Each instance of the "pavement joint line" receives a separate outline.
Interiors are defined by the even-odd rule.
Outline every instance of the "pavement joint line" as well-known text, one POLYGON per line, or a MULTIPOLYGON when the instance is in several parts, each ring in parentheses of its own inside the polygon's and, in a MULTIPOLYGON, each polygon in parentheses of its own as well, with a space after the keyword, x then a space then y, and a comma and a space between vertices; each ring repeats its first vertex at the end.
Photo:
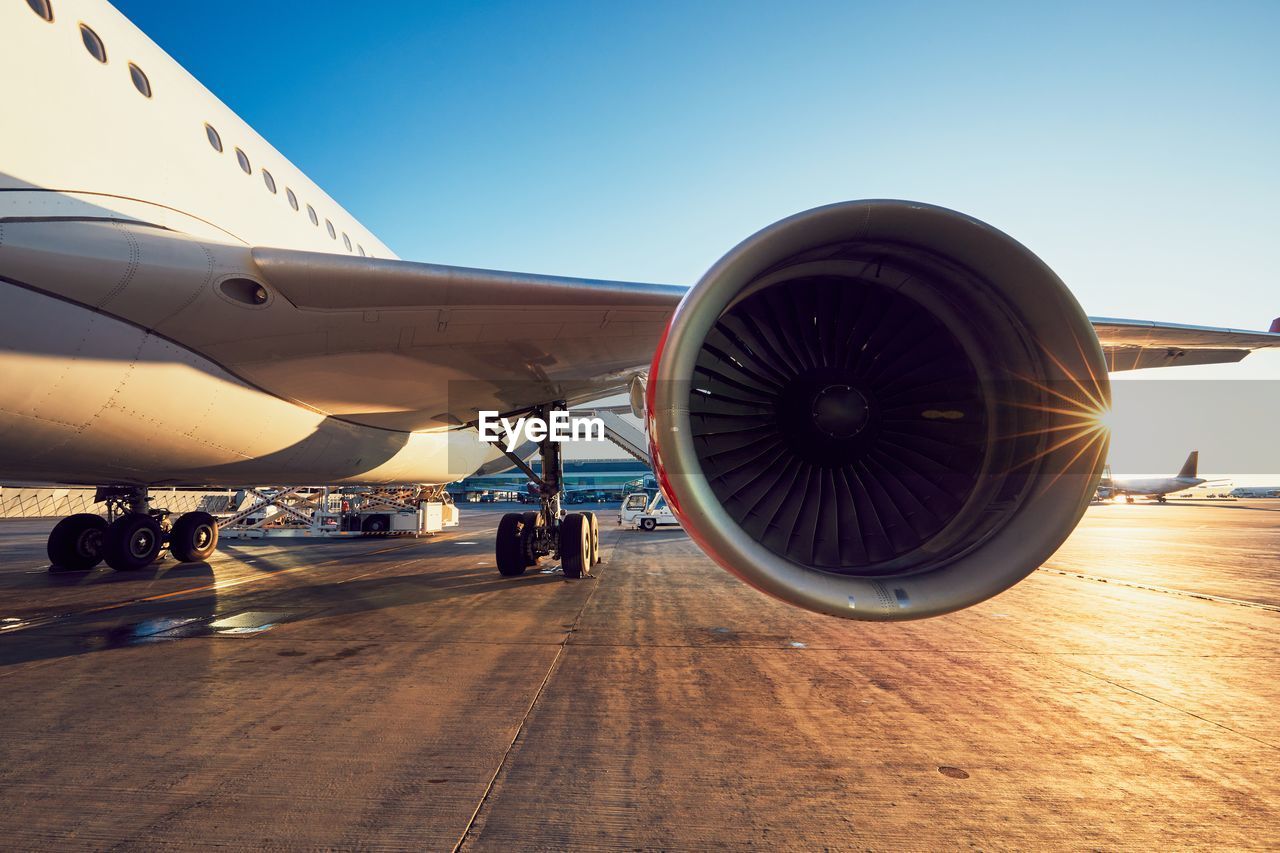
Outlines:
MULTIPOLYGON (((1169 702, 1160 699, 1096 673, 1070 663, 1057 653, 1048 652, 1041 654, 1061 666, 1065 668, 1092 678, 1176 712, 1181 713, 1237 736, 1280 752, 1280 746, 1240 731, 1169 702)), ((1009 640, 974 628, 970 628, 976 633, 1005 644, 1017 650, 1022 651, 1021 647, 1009 640)))
POLYGON ((507 747, 504 751, 477 804, 456 843, 452 848, 451 853, 459 853, 475 826, 481 811, 489 798, 516 745, 520 740, 526 729, 528 721, 555 672, 567 646, 579 627, 583 616, 600 586, 597 574, 597 582, 591 587, 570 628, 566 630, 548 669, 522 717, 507 747))
MULTIPOLYGON (((609 643, 575 639, 574 646, 586 648, 668 649, 695 649, 701 651, 776 651, 800 653, 813 652, 849 652, 882 654, 1001 655, 1013 654, 1033 656, 1123 657, 1196 658, 1259 660, 1271 660, 1277 655, 1226 655, 1218 654, 1194 655, 1174 653, 1114 653, 1038 651, 1013 647, 1013 651, 996 651, 977 649, 947 649, 907 647, 836 646, 808 644, 802 648, 785 645, 751 645, 720 643, 699 644, 659 643, 609 643)), ((448 642, 502 645, 519 645, 519 643, 497 641, 453 640, 448 642)))
POLYGON ((1058 661, 1063 665, 1073 670, 1092 677, 1160 705, 1187 715, 1216 727, 1274 750, 1280 751, 1280 745, 1274 744, 1251 735, 1237 730, 1229 726, 1207 718, 1188 709, 1178 706, 1142 692, 1134 688, 1119 683, 1102 675, 1068 664, 1064 661, 1058 661))
POLYGON ((1258 602, 1165 587, 1092 575, 1041 566, 1039 571, 1057 575, 1102 583, 1106 583, 1124 587, 1173 595, 1276 612, 1280 612, 1280 606, 1258 602))

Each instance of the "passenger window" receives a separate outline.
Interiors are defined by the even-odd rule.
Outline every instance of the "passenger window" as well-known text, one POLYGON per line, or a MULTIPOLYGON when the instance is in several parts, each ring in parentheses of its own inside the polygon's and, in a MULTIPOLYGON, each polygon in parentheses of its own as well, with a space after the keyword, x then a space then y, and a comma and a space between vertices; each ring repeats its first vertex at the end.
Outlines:
POLYGON ((29 7, 37 14, 45 20, 49 22, 53 22, 53 14, 51 4, 46 0, 27 0, 29 7))
POLYGON ((331 221, 326 219, 326 225, 329 235, 332 239, 336 239, 336 231, 331 221))
POLYGON ((218 133, 212 126, 206 123, 205 126, 208 139, 210 144, 217 152, 221 153, 223 150, 222 142, 218 133))
POLYGON ((308 203, 307 208, 309 217, 313 225, 318 226, 319 222, 316 212, 312 206, 308 203))
POLYGON ((269 171, 264 168, 261 172, 263 176, 265 184, 271 193, 276 194, 277 192, 277 187, 273 177, 269 171))
POLYGON ((85 47, 91 55, 101 63, 107 63, 107 56, 104 44, 97 34, 91 28, 81 23, 80 28, 83 43, 85 47))
POLYGON ((348 235, 344 232, 342 236, 345 247, 348 252, 353 251, 352 243, 348 235))
POLYGON ((296 196, 291 188, 286 188, 286 194, 290 205, 295 211, 299 210, 299 204, 296 196))
POLYGON ((143 95, 148 98, 152 97, 152 91, 147 77, 143 71, 135 64, 131 62, 128 65, 132 81, 138 91, 143 95))
POLYGON ((252 172, 250 161, 245 153, 238 147, 235 149, 238 162, 242 170, 247 174, 251 174, 252 172))
POLYGON ((365 251, 362 246, 363 245, 358 244, 357 245, 358 251, 361 257, 367 256, 366 255, 365 251))

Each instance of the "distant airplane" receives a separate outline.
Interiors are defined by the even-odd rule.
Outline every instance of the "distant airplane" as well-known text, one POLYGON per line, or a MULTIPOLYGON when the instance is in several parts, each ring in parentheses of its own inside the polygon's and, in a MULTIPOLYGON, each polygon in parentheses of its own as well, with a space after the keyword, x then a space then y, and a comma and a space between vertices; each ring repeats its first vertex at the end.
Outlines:
POLYGON ((1105 473, 1100 484, 1100 490, 1108 490, 1111 496, 1123 495, 1130 504, 1135 496, 1153 497, 1160 503, 1166 502, 1166 495, 1189 489, 1210 481, 1197 477, 1198 451, 1191 451, 1179 472, 1174 477, 1150 478, 1112 478, 1109 472, 1105 473))
MULTIPOLYGON (((107 513, 66 517, 50 533, 47 553, 60 570, 142 570, 166 549, 178 561, 204 561, 216 547, 219 522, 207 513, 174 514, 152 501, 150 486, 441 484, 467 477, 502 453, 476 431, 482 412, 552 421, 570 407, 626 391, 645 428, 656 480, 691 539, 722 567, 756 588, 799 607, 856 620, 898 620, 938 615, 978 603, 1019 582, 1046 560, 1074 529, 1096 491, 1106 455, 1110 371, 1239 361, 1254 350, 1280 346, 1280 333, 1088 317, 1062 280, 1029 249, 991 225, 955 211, 914 201, 876 199, 834 203, 785 218, 743 240, 692 286, 581 279, 405 262, 112 6, 101 0, 0 0, 0 64, 6 120, 0 146, 0 480, 97 486, 107 513)), ((574 578, 599 558, 595 514, 564 511, 560 445, 539 440, 538 510, 502 516, 496 534, 496 571, 514 577, 552 554, 574 578)), ((428 188, 405 185, 406 202, 432 205, 428 188)), ((639 251, 662 251, 644 232, 633 234, 639 251)), ((348 103, 350 120, 376 120, 348 103)))
POLYGON ((1260 498, 1273 498, 1280 497, 1280 486, 1251 486, 1249 487, 1238 487, 1233 489, 1229 494, 1233 497, 1260 498))

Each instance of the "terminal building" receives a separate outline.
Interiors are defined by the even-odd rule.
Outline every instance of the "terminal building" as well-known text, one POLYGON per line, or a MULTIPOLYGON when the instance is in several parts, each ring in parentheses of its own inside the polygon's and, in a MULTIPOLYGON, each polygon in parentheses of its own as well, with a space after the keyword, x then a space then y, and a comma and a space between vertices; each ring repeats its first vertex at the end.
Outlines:
MULTIPOLYGON (((564 460, 564 472, 566 499, 569 503, 607 501, 620 501, 625 493, 657 488, 650 468, 645 464, 633 458, 570 459, 564 460)), ((528 477, 513 465, 508 469, 490 474, 470 477, 447 486, 456 503, 478 501, 519 500, 530 495, 528 477)), ((541 473, 540 461, 529 460, 534 472, 541 473)))

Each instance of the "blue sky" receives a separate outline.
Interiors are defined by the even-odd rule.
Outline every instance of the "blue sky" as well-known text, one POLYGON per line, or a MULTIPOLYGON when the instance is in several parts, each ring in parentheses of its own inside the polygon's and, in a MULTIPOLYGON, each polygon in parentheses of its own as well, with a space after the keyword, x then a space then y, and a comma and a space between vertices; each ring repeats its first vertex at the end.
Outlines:
MULTIPOLYGON (((1061 275, 1091 314, 1266 329, 1280 306, 1280 3, 984 3, 719 2, 253 3, 197 4, 120 0, 118 7, 400 254, 411 259, 572 275, 690 283, 741 238, 783 216, 816 205, 849 198, 901 197, 953 207, 997 225, 1031 247, 1061 275)), ((1280 377, 1279 356, 1253 356, 1246 365, 1178 373, 1189 376, 1280 377)))

